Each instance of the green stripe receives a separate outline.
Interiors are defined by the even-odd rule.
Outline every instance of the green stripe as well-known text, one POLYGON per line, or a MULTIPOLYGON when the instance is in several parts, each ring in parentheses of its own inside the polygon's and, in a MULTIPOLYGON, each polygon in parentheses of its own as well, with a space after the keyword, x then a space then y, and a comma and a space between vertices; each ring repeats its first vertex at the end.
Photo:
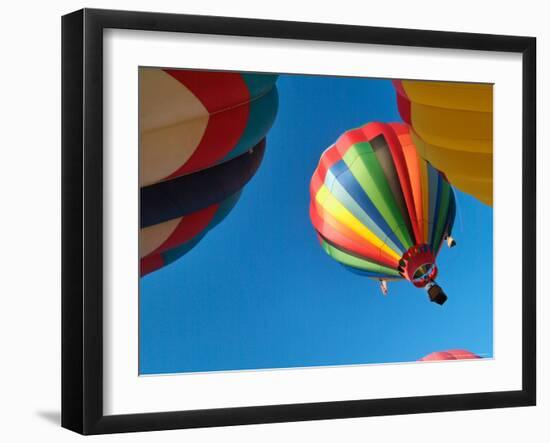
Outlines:
POLYGON ((409 248, 413 245, 413 243, 400 210, 397 205, 392 191, 370 143, 365 142, 355 144, 349 148, 343 157, 344 161, 358 182, 402 244, 409 248))
POLYGON ((396 270, 355 256, 345 252, 322 240, 322 247, 328 255, 338 262, 351 267, 363 270, 382 274, 391 276, 400 277, 400 275, 396 270))
POLYGON ((450 186, 448 182, 444 180, 441 180, 442 182, 439 205, 439 210, 435 226, 436 232, 435 230, 434 243, 432 246, 433 250, 437 251, 441 243, 444 232, 443 232, 446 224, 450 198, 450 186))
POLYGON ((429 203, 428 220, 428 236, 427 243, 431 244, 430 241, 435 237, 432 235, 434 231, 436 223, 436 216, 435 211, 437 203, 438 195, 438 184, 439 174, 432 166, 428 164, 427 166, 428 174, 428 199, 429 203))

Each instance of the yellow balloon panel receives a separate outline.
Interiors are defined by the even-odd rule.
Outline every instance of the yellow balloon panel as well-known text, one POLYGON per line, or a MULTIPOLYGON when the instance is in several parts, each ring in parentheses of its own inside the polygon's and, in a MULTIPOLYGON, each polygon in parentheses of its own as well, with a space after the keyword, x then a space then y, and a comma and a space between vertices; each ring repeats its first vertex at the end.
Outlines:
POLYGON ((486 84, 416 81, 403 80, 400 84, 402 88, 401 92, 397 89, 408 108, 402 108, 404 102, 400 102, 400 111, 413 129, 413 138, 421 156, 446 175, 451 183, 460 190, 474 196, 485 204, 492 205, 493 149, 493 85, 486 84))
POLYGON ((428 143, 444 146, 447 149, 474 152, 492 152, 492 136, 493 132, 492 119, 492 113, 444 109, 425 105, 411 104, 411 119, 415 132, 419 135, 428 143))
POLYGON ((411 102, 428 105, 441 108, 456 109, 469 111, 492 112, 493 106, 493 89, 491 84, 483 84, 448 82, 426 81, 415 81, 403 80, 402 84, 411 102))
POLYGON ((413 133, 413 139, 421 156, 429 161, 430 164, 447 175, 460 176, 482 180, 492 180, 493 164, 493 156, 489 153, 461 151, 450 149, 444 146, 433 145, 425 142, 422 138, 413 133))
POLYGON ((475 197, 482 202, 492 207, 493 199, 493 192, 492 179, 486 180, 448 174, 447 177, 450 183, 451 183, 457 188, 466 193, 475 197))

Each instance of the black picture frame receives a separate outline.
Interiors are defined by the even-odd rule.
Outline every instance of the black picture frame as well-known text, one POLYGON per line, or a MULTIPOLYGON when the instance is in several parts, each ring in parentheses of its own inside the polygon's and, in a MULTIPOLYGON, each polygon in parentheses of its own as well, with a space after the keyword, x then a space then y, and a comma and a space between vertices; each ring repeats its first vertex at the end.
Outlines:
POLYGON ((294 22, 156 13, 85 9, 63 16, 62 21, 62 426, 82 434, 95 434, 309 420, 524 406, 535 405, 536 401, 536 54, 536 38, 526 37, 294 22), (103 412, 102 272, 103 260, 103 147, 103 30, 108 28, 307 40, 506 52, 522 54, 523 74, 522 122, 523 194, 522 272, 522 390, 513 391, 295 404, 105 416, 103 412))

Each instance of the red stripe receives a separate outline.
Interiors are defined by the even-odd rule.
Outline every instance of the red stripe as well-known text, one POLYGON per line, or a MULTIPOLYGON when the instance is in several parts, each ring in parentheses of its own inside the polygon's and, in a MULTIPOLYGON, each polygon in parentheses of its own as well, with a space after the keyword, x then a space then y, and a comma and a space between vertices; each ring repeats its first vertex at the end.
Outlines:
POLYGON ((250 93, 245 81, 239 73, 186 70, 164 69, 165 72, 180 82, 195 95, 210 113, 215 113, 246 103, 250 100, 250 93))
POLYGON ((416 243, 420 242, 422 238, 419 224, 417 219, 412 191, 411 183, 403 150, 396 133, 395 130, 403 130, 406 126, 396 123, 391 125, 379 123, 369 123, 362 128, 369 141, 382 134, 389 147, 397 173, 411 223, 416 243))
POLYGON ((339 151, 336 145, 333 145, 323 153, 320 160, 317 168, 317 172, 322 182, 324 182, 326 175, 327 171, 336 163, 341 160, 342 156, 339 151))
POLYGON ((410 133, 408 128, 406 125, 395 122, 391 123, 388 123, 388 124, 398 137, 402 136, 406 138, 407 137, 408 137, 407 141, 412 144, 412 138, 410 137, 410 133))
POLYGON ((407 124, 411 125, 411 105, 410 101, 402 84, 401 80, 393 80, 392 82, 396 91, 396 95, 398 111, 401 117, 407 124))
POLYGON ((146 257, 160 254, 165 251, 172 249, 192 239, 203 231, 210 223, 214 217, 219 207, 219 204, 215 204, 186 216, 182 217, 177 226, 167 239, 162 244, 149 254, 146 257))
POLYGON ((397 93, 406 96, 406 93, 402 84, 402 80, 396 79, 395 79, 391 81, 397 93))
POLYGON ((335 145, 333 145, 323 153, 318 165, 311 179, 310 184, 310 195, 311 201, 315 201, 316 195, 317 193, 324 183, 326 176, 327 172, 330 168, 330 167, 341 159, 340 155, 335 145))
POLYGON ((312 177, 310 183, 310 196, 312 201, 314 201, 317 193, 324 183, 324 180, 321 179, 319 171, 317 169, 312 177))
POLYGON ((230 73, 210 72, 179 70, 164 70, 169 74, 186 86, 201 102, 211 114, 204 134, 198 146, 186 163, 166 178, 173 178, 213 166, 223 159, 226 155, 234 149, 246 127, 249 115, 249 108, 250 92, 244 80, 240 74, 230 73))
POLYGON ((367 141, 364 133, 363 128, 357 128, 348 131, 341 135, 338 139, 336 143, 337 148, 340 153, 341 157, 343 157, 349 148, 355 144, 365 142, 367 141))
POLYGON ((164 265, 164 260, 161 255, 151 255, 141 258, 140 263, 140 276, 142 277, 163 267, 164 265))

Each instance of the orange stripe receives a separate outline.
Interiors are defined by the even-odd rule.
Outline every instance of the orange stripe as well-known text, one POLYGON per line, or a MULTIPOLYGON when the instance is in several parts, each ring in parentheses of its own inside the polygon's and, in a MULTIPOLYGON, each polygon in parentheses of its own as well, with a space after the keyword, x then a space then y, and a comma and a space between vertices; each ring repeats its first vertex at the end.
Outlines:
MULTIPOLYGON (((391 152, 397 172, 405 201, 414 236, 417 244, 422 237, 420 233, 420 227, 415 216, 415 210, 410 178, 404 154, 404 149, 400 142, 399 135, 408 134, 408 129, 406 125, 399 123, 390 123, 381 128, 391 152)), ((368 125, 364 128, 367 128, 371 125, 368 125)))
POLYGON ((418 159, 415 147, 410 141, 410 137, 408 134, 403 136, 399 136, 408 170, 414 204, 414 211, 416 215, 415 220, 410 220, 414 223, 418 225, 417 233, 418 233, 417 243, 421 244, 426 242, 423 226, 424 221, 423 218, 422 193, 421 179, 418 159))

